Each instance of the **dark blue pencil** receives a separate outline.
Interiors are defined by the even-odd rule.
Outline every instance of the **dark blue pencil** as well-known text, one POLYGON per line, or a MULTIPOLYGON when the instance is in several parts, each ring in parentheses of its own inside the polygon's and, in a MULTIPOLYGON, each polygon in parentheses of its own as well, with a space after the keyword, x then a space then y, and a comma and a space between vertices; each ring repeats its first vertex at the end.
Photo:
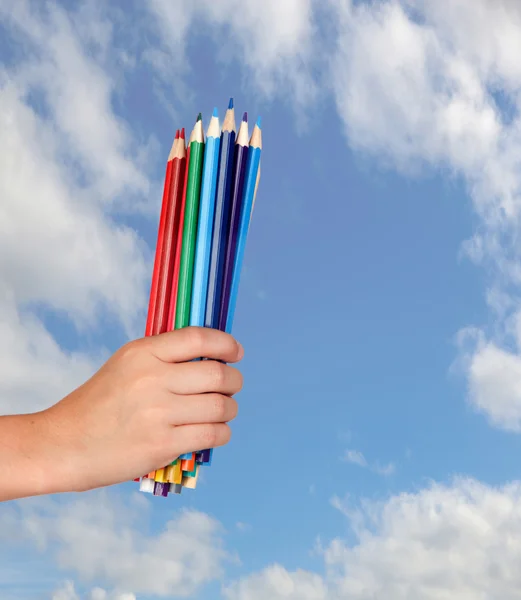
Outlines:
POLYGON ((219 168, 217 178, 217 185, 213 233, 211 251, 205 322, 206 327, 217 329, 219 325, 219 320, 222 292, 222 286, 225 255, 230 223, 231 203, 231 192, 233 177, 233 166, 236 132, 234 109, 232 97, 223 122, 220 147, 219 168))
POLYGON ((229 231, 226 246, 222 282, 222 287, 220 313, 218 327, 221 331, 225 331, 227 319, 230 294, 235 258, 237 240, 241 214, 241 210, 249 145, 248 120, 247 113, 244 113, 237 137, 234 155, 233 172, 233 180, 231 194, 231 206, 229 231))

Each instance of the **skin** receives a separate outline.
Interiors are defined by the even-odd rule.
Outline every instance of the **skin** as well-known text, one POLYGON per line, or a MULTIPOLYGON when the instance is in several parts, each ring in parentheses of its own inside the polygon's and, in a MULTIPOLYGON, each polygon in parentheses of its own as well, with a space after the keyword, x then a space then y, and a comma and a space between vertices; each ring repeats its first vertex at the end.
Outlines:
POLYGON ((231 432, 227 423, 237 417, 238 405, 232 396, 241 390, 243 381, 240 372, 234 367, 218 361, 235 364, 243 358, 243 348, 232 336, 216 330, 201 328, 186 328, 179 330, 130 342, 117 351, 88 381, 50 408, 39 413, 0 417, 0 501, 45 494, 85 491, 128 481, 168 464, 183 453, 225 445, 230 440, 231 432), (188 362, 201 356, 208 357, 206 361, 188 362))

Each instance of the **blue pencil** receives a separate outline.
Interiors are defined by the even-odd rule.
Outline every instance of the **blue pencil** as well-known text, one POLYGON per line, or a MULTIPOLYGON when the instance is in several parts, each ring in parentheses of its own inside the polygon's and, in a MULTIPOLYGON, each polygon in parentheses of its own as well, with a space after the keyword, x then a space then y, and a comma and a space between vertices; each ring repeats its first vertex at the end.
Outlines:
MULTIPOLYGON (((194 326, 204 326, 209 270, 209 266, 215 203, 215 196, 219 157, 220 137, 220 129, 217 110, 215 107, 208 127, 204 158, 199 206, 198 225, 195 252, 189 325, 194 326)), ((178 458, 182 459, 190 459, 193 453, 185 453, 178 458)))
POLYGON ((199 218, 195 253, 190 316, 190 325, 202 327, 205 323, 206 304, 208 287, 210 260, 215 206, 215 198, 217 177, 219 162, 220 138, 220 129, 217 109, 215 108, 207 131, 205 152, 203 168, 199 210, 199 218))
POLYGON ((257 178, 260 164, 260 160, 262 149, 262 141, 261 120, 259 118, 255 126, 250 140, 250 144, 248 152, 248 160, 246 168, 246 179, 242 204, 235 259, 233 269, 232 279, 225 331, 231 334, 237 299, 240 277, 245 250, 246 243, 257 186, 257 178))
POLYGON ((229 231, 231 207, 231 192, 233 177, 233 168, 236 133, 233 99, 231 99, 223 123, 220 144, 220 154, 217 181, 214 222, 211 252, 205 323, 206 327, 218 329, 221 302, 226 246, 229 231))

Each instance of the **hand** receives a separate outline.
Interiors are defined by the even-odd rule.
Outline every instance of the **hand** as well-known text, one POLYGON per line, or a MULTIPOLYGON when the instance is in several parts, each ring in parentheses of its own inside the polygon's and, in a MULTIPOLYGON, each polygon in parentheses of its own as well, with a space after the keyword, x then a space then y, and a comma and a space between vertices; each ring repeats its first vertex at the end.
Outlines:
POLYGON ((224 445, 230 440, 231 432, 227 423, 237 416, 238 406, 232 395, 242 389, 242 376, 237 369, 219 362, 234 363, 242 360, 243 348, 229 334, 205 328, 188 328, 130 342, 116 352, 92 378, 57 404, 41 414, 41 421, 49 439, 45 452, 48 474, 54 481, 52 492, 87 490, 131 480, 168 464, 181 454, 224 445), (202 356, 209 358, 205 361, 187 362, 202 356))

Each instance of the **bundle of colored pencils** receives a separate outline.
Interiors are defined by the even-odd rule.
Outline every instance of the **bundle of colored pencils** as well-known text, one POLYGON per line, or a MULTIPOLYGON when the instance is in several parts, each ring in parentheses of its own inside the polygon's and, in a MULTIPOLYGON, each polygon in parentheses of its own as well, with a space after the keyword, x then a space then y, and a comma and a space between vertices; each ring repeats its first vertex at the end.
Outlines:
MULTIPOLYGON (((189 326, 209 327, 231 333, 246 242, 260 175, 260 160, 262 145, 261 123, 259 118, 249 138, 247 112, 243 117, 237 134, 236 130, 233 100, 231 98, 221 130, 216 108, 213 113, 205 137, 200 113, 186 147, 184 129, 177 131, 167 164, 145 336, 154 335, 189 326)), ((181 456, 171 464, 137 479, 142 491, 165 497, 171 492, 180 494, 183 487, 196 488, 200 466, 211 464, 212 448, 181 456)))

